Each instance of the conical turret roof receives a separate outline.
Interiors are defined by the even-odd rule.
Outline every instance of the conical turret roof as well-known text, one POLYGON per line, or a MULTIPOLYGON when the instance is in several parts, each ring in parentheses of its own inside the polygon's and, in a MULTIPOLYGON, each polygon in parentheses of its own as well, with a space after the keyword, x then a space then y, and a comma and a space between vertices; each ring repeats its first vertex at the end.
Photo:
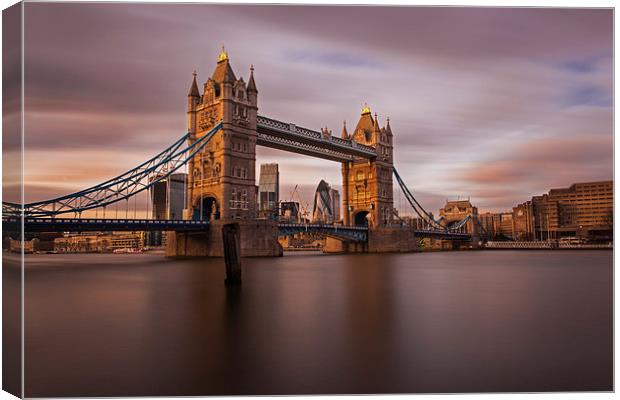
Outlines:
POLYGON ((248 93, 258 93, 253 75, 254 69, 253 64, 250 69, 250 76, 247 88, 248 93))
POLYGON ((212 78, 215 82, 220 83, 235 83, 236 79, 235 75, 230 65, 228 55, 222 46, 222 51, 218 59, 218 62, 215 70, 213 73, 212 78))
POLYGON ((197 83, 196 76, 196 71, 194 71, 193 74, 193 80, 189 91, 188 96, 193 97, 200 97, 200 95, 197 83))
POLYGON ((366 104, 363 109, 359 120, 356 126, 354 133, 361 131, 365 132, 373 132, 375 123, 373 118, 369 107, 366 104))

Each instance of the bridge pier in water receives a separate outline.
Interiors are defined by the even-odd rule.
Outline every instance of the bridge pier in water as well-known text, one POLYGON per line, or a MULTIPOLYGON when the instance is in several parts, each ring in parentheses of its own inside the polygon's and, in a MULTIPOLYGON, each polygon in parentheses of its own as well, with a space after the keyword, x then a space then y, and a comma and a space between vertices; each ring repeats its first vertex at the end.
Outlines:
POLYGON ((241 255, 240 244, 239 225, 236 223, 232 223, 222 226, 222 232, 225 260, 226 273, 225 284, 228 286, 237 286, 241 284, 241 255))
POLYGON ((323 251, 326 253, 372 253, 411 252, 420 251, 419 238, 415 236, 415 232, 412 228, 396 227, 376 227, 368 230, 368 238, 366 242, 357 242, 331 237, 327 237, 323 251))
POLYGON ((214 220, 207 231, 199 232, 167 231, 166 257, 224 257, 224 244, 221 232, 223 226, 229 223, 237 223, 239 227, 240 251, 242 257, 264 256, 275 257, 283 255, 283 250, 277 239, 278 235, 278 227, 276 221, 262 220, 214 220))

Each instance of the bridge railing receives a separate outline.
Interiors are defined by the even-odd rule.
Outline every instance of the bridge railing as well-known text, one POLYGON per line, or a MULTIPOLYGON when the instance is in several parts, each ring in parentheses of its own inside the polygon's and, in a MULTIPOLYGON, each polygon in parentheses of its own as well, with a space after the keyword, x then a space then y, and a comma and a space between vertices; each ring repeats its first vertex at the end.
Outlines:
POLYGON ((348 226, 333 224, 300 223, 285 223, 279 222, 278 225, 279 227, 283 227, 300 228, 298 227, 307 228, 325 228, 323 229, 346 230, 368 231, 368 227, 354 226, 348 226))

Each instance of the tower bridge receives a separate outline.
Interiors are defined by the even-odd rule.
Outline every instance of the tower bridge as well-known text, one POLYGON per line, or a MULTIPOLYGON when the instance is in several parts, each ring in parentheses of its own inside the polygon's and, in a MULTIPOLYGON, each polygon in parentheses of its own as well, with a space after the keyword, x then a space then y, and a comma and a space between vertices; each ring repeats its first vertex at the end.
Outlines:
POLYGON ((241 248, 244 255, 277 255, 282 252, 276 237, 301 232, 320 233, 328 237, 327 248, 336 251, 411 251, 416 249, 419 238, 430 237, 456 241, 467 241, 471 239, 464 228, 471 217, 449 226, 440 220, 435 220, 418 202, 394 167, 393 158, 393 134, 389 119, 381 127, 377 114, 373 116, 369 107, 365 106, 354 129, 349 133, 345 124, 339 138, 326 128, 316 131, 264 116, 258 115, 258 91, 252 66, 247 83, 235 75, 228 55, 223 48, 213 73, 200 88, 194 71, 187 99, 188 132, 161 152, 133 169, 92 187, 61 197, 22 205, 3 202, 3 220, 5 229, 18 231, 22 223, 26 232, 55 231, 120 230, 168 230, 169 234, 167 254, 172 255, 222 255, 222 244, 219 229, 213 229, 233 220, 241 225, 241 248), (343 196, 343 220, 341 226, 310 224, 282 224, 257 218, 257 194, 255 176, 256 146, 263 146, 337 162, 341 167, 343 196), (182 220, 122 219, 105 219, 106 206, 124 204, 128 209, 130 199, 151 188, 185 165, 189 174, 182 220), (408 202, 423 223, 419 230, 403 226, 394 218, 393 193, 393 176, 408 202), (81 218, 83 211, 103 210, 103 218, 81 218))

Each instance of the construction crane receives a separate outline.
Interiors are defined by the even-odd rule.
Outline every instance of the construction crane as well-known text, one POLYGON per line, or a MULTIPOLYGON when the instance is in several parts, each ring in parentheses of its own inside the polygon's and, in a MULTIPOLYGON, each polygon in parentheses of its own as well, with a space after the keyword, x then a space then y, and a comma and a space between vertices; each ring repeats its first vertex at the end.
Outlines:
POLYGON ((293 203, 295 202, 295 195, 297 194, 298 201, 299 207, 297 207, 297 212, 296 219, 297 217, 297 222, 301 222, 301 216, 302 218, 300 206, 301 208, 301 199, 298 192, 298 184, 296 184, 294 188, 290 193, 290 202, 293 203))

